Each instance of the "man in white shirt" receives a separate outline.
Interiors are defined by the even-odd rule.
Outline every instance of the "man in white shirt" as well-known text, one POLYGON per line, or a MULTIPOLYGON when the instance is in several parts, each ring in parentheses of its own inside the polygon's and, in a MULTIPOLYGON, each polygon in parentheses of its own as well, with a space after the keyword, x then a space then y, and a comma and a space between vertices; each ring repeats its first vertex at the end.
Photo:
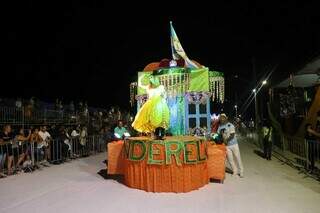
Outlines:
POLYGON ((51 140, 51 135, 47 131, 46 126, 42 126, 40 129, 39 133, 38 133, 42 140, 42 142, 40 143, 38 143, 37 148, 39 149, 43 149, 45 154, 43 164, 48 163, 46 162, 50 161, 50 144, 49 144, 51 140))
POLYGON ((71 137, 72 145, 74 146, 75 154, 73 151, 73 156, 76 157, 80 157, 79 153, 78 155, 79 151, 79 144, 80 130, 80 126, 76 126, 78 127, 75 127, 71 133, 71 137))

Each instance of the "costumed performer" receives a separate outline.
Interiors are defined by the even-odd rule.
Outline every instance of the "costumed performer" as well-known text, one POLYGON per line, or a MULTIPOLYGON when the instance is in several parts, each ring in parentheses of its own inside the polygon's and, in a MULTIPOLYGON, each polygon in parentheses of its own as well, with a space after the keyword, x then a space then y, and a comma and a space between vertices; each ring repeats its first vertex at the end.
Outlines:
POLYGON ((169 112, 169 108, 166 102, 166 92, 164 86, 160 84, 159 77, 152 75, 149 78, 149 85, 145 87, 142 83, 142 78, 145 76, 141 75, 138 80, 138 85, 142 88, 146 90, 148 96, 148 100, 144 103, 136 115, 133 124, 132 122, 132 127, 139 132, 144 133, 149 133, 154 134, 155 132, 160 140, 163 136, 163 132, 169 128, 169 121, 170 117, 169 112))

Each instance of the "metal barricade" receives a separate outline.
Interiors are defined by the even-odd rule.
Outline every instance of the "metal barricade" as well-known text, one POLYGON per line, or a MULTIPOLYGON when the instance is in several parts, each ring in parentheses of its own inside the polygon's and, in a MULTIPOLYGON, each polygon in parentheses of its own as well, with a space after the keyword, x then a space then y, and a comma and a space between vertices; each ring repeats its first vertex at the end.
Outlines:
POLYGON ((22 170, 23 168, 23 163, 28 155, 29 153, 29 142, 23 142, 12 141, 8 142, 5 142, 1 143, 0 148, 0 173, 7 173, 14 174, 22 170))
POLYGON ((59 164, 65 162, 66 160, 73 159, 80 157, 83 157, 99 153, 100 152, 104 152, 106 148, 106 143, 103 139, 102 135, 90 135, 85 138, 85 143, 83 146, 80 142, 79 137, 75 137, 70 139, 69 141, 60 139, 59 138, 52 140, 46 147, 41 143, 37 143, 33 141, 19 142, 4 142, 0 144, 0 175, 7 173, 11 171, 15 174, 19 171, 24 170, 26 165, 31 166, 29 171, 33 171, 35 169, 41 169, 44 167, 49 167, 49 162, 55 164, 59 164))
POLYGON ((310 141, 306 140, 303 142, 305 142, 306 158, 307 166, 305 167, 309 170, 315 170, 316 168, 319 170, 320 168, 317 168, 318 167, 320 166, 320 140, 314 140, 310 141))
POLYGON ((14 124, 14 123, 18 124, 22 124, 23 122, 23 108, 11 107, 6 107, 2 106, 1 108, 0 106, 0 123, 3 124, 14 124))

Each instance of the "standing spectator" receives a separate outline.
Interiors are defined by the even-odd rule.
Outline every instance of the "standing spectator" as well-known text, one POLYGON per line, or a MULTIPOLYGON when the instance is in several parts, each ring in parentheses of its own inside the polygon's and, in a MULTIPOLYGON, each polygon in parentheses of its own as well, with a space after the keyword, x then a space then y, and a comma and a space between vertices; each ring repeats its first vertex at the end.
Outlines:
POLYGON ((249 122, 248 128, 249 126, 250 135, 248 135, 252 138, 253 137, 254 127, 255 129, 255 124, 252 118, 251 118, 249 122))
POLYGON ((269 122, 265 120, 262 128, 263 134, 263 139, 264 155, 265 159, 270 160, 271 160, 272 146, 272 141, 273 129, 269 122))
POLYGON ((69 107, 70 113, 73 115, 75 112, 75 107, 73 101, 71 101, 69 107))
POLYGON ((47 130, 46 126, 42 126, 40 129, 39 133, 38 133, 42 140, 42 142, 38 144, 38 149, 43 149, 44 153, 44 159, 41 164, 45 166, 48 166, 48 161, 49 163, 51 158, 50 151, 50 145, 52 140, 51 136, 47 130))
POLYGON ((32 133, 30 139, 31 149, 30 149, 32 153, 31 154, 33 165, 37 165, 35 166, 38 167, 37 163, 35 163, 35 160, 39 161, 39 153, 40 155, 39 151, 40 151, 37 147, 38 144, 42 142, 42 138, 39 135, 39 130, 38 128, 34 128, 32 131, 32 133), (34 157, 37 157, 37 159, 34 159, 34 157), (34 153, 36 154, 33 154, 34 153))
POLYGON ((59 99, 57 98, 55 102, 55 110, 58 111, 59 109, 59 99))
POLYGON ((313 129, 311 124, 309 123, 308 122, 305 126, 305 139, 307 143, 308 147, 308 159, 310 162, 310 168, 309 172, 312 173, 313 173, 315 166, 315 147, 317 138, 320 138, 320 133, 318 133, 314 130, 313 129))
POLYGON ((19 132, 16 136, 15 138, 18 144, 17 143, 18 147, 19 159, 18 158, 17 167, 18 167, 22 164, 28 154, 28 141, 30 141, 31 135, 31 130, 28 131, 28 136, 25 136, 24 129, 22 128, 20 128, 19 132))
POLYGON ((79 157, 78 151, 79 151, 80 144, 79 140, 80 134, 80 126, 77 126, 76 128, 75 126, 71 133, 71 138, 74 151, 73 150, 74 157, 79 157))
POLYGON ((320 132, 320 109, 317 113, 317 117, 316 126, 316 130, 319 134, 320 132))
POLYGON ((58 154, 58 159, 59 159, 61 163, 66 161, 67 160, 69 147, 68 145, 69 141, 67 137, 66 131, 64 127, 62 125, 59 130, 59 135, 57 139, 58 139, 57 141, 59 145, 58 154))
POLYGON ((74 159, 75 158, 73 152, 73 148, 71 140, 71 135, 69 134, 70 130, 68 127, 64 129, 65 133, 66 139, 65 137, 64 143, 68 146, 66 147, 67 149, 67 156, 68 156, 72 159, 74 159))
POLYGON ((88 156, 87 143, 87 129, 84 125, 84 127, 82 127, 80 135, 80 139, 81 151, 81 155, 84 156, 88 156))
POLYGON ((6 154, 5 149, 6 151, 6 146, 2 138, 0 138, 0 178, 6 177, 6 176, 3 171, 6 158, 6 154))
POLYGON ((12 130, 10 125, 5 125, 3 129, 3 132, 0 133, 0 138, 1 140, 4 144, 4 155, 5 153, 8 157, 7 156, 7 161, 8 175, 12 175, 13 173, 12 166, 14 157, 13 154, 13 150, 12 145, 14 137, 12 133, 12 130))
POLYGON ((78 108, 78 112, 81 112, 79 113, 83 112, 83 103, 81 102, 79 102, 78 108))
POLYGON ((104 142, 108 143, 113 141, 114 139, 114 135, 111 129, 109 124, 105 124, 107 125, 104 127, 103 136, 103 138, 104 142))
POLYGON ((18 98, 15 103, 16 108, 21 109, 22 107, 22 102, 21 98, 18 98))
POLYGON ((32 96, 30 99, 29 105, 30 104, 33 108, 35 104, 35 97, 32 96))
POLYGON ((234 125, 232 123, 228 122, 228 117, 223 112, 220 116, 219 120, 220 124, 217 132, 222 135, 223 139, 227 146, 226 145, 227 151, 227 158, 232 168, 233 174, 233 176, 239 175, 241 178, 244 177, 243 171, 243 167, 239 148, 234 125))

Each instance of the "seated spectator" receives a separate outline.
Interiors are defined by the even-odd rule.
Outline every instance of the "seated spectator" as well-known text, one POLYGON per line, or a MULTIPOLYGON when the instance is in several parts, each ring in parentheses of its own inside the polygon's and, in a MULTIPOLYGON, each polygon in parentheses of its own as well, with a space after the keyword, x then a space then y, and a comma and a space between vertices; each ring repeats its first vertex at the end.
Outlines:
POLYGON ((120 120, 119 119, 117 127, 114 130, 114 134, 117 139, 123 139, 125 137, 125 133, 127 133, 128 135, 128 133, 127 129, 123 126, 123 122, 120 120))

